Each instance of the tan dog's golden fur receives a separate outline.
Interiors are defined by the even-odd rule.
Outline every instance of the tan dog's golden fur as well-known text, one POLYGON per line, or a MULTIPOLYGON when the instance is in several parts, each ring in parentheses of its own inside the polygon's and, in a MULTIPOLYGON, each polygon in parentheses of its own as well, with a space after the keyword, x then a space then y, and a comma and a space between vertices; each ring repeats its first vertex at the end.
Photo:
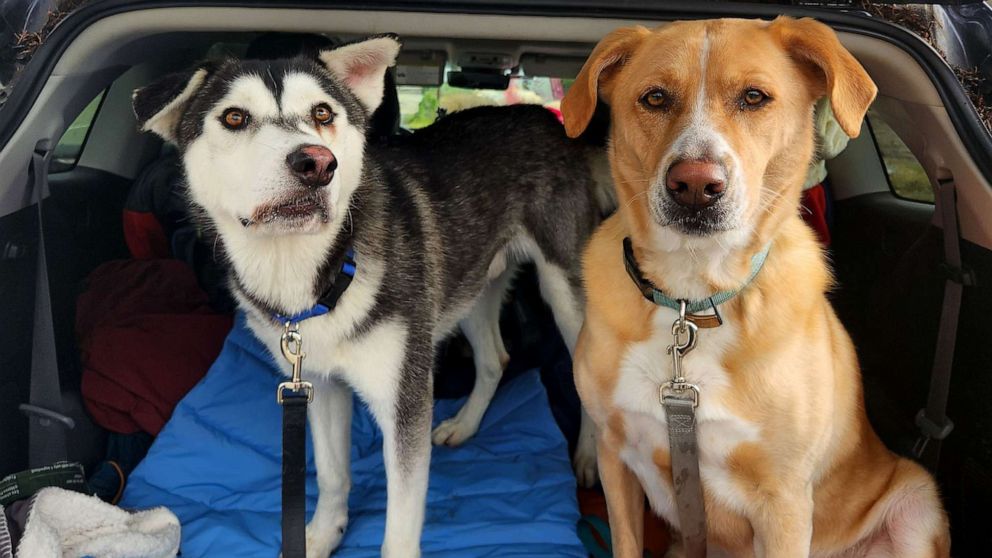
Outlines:
POLYGON ((837 121, 849 136, 856 136, 877 88, 828 27, 815 21, 783 18, 774 21, 722 20, 671 23, 654 31, 638 27, 615 30, 596 47, 562 105, 567 132, 573 137, 585 130, 599 97, 611 106, 612 126, 609 154, 620 210, 597 231, 584 256, 588 311, 575 357, 576 380, 583 403, 597 424, 600 473, 608 501, 615 556, 641 557, 644 498, 676 528, 667 432, 657 390, 671 375, 671 359, 666 354, 676 313, 645 300, 625 272, 621 244, 629 236, 644 276, 673 298, 702 299, 718 291, 739 288, 747 281, 752 256, 770 245, 767 261, 752 283, 720 308, 725 325, 699 331, 697 348, 684 358, 686 377, 702 389, 697 421, 709 546, 735 556, 843 556, 948 557, 949 531, 934 481, 923 468, 886 450, 867 421, 854 345, 825 298, 832 279, 817 241, 798 215, 800 192, 814 148, 812 108, 817 98, 828 96, 837 121), (719 226, 703 234, 680 228, 656 202, 664 198, 667 166, 694 150, 692 157, 715 162, 727 171, 727 184, 719 226), (742 98, 754 88, 766 97, 753 107, 742 98), (661 90, 659 108, 646 103, 644 95, 661 90))

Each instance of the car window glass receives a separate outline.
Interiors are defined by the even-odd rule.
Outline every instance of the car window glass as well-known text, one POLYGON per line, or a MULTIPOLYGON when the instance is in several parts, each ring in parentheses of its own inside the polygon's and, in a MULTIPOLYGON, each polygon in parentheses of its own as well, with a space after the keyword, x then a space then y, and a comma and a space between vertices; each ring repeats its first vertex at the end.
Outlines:
POLYGON ((83 110, 70 125, 63 134, 55 148, 49 172, 62 172, 72 169, 78 161, 86 141, 91 126, 94 121, 105 92, 105 90, 96 96, 83 110))
POLYGON ((453 87, 446 83, 440 86, 421 86, 401 85, 397 87, 401 116, 401 126, 406 129, 413 130, 425 127, 434 122, 439 115, 478 106, 491 105, 538 104, 557 112, 567 86, 573 80, 550 77, 516 76, 510 79, 509 87, 505 90, 477 89, 468 89, 453 87))
POLYGON ((928 176, 922 166, 907 146, 877 112, 869 110, 867 118, 871 132, 887 174, 891 191, 898 197, 907 200, 930 203, 934 203, 934 192, 928 176))

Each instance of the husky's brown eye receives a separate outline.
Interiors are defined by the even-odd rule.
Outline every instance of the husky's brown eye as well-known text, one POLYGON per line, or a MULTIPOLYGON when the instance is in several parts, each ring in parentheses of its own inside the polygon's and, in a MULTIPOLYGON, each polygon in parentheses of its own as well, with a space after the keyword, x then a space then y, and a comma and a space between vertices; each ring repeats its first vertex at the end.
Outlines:
POLYGON ((765 104, 770 98, 762 91, 754 88, 750 88, 743 93, 741 104, 743 108, 757 108, 765 104))
POLYGON ((247 112, 236 108, 231 108, 224 112, 221 119, 222 124, 229 129, 234 130, 240 129, 246 125, 248 121, 248 116, 247 112))
POLYGON ((670 100, 668 95, 663 89, 656 89, 648 92, 641 98, 641 102, 650 108, 659 109, 667 109, 670 104, 670 100))
POLYGON ((329 106, 325 104, 316 105, 312 110, 312 116, 315 121, 321 124, 329 124, 333 117, 333 113, 329 106))

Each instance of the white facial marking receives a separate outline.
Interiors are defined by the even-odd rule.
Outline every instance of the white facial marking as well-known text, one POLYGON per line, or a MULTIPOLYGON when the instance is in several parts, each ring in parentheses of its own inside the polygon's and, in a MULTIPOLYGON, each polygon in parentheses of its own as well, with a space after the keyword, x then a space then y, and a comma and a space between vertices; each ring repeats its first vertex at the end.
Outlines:
POLYGON ((318 81, 311 75, 303 73, 287 74, 283 82, 282 109, 285 114, 303 115, 299 122, 298 127, 303 133, 312 134, 314 138, 311 143, 326 145, 331 149, 339 163, 332 182, 327 186, 330 203, 336 216, 344 209, 340 207, 339 200, 348 200, 358 184, 361 166, 353 164, 362 160, 364 156, 364 134, 350 123, 344 106, 325 92, 318 81), (332 123, 327 127, 333 131, 334 140, 332 145, 327 144, 321 137, 310 115, 313 108, 322 103, 328 105, 334 114, 332 123))
POLYGON ((699 55, 699 84, 687 124, 661 159, 658 166, 654 183, 649 191, 649 207, 656 222, 665 224, 671 220, 667 212, 676 207, 666 190, 667 171, 674 163, 681 160, 703 159, 721 163, 726 173, 727 191, 718 203, 722 229, 704 236, 685 234, 672 225, 655 227, 652 240, 655 248, 665 252, 687 251, 700 252, 715 249, 719 255, 724 255, 746 243, 750 235, 743 218, 747 210, 747 199, 744 193, 742 166, 738 155, 732 148, 724 135, 720 132, 710 111, 712 106, 723 106, 723 100, 717 99, 714 104, 706 88, 706 82, 711 40, 708 35, 703 37, 699 55))
POLYGON ((203 122, 203 133, 190 144, 184 156, 185 165, 191 193, 195 202, 205 208, 220 228, 226 225, 241 226, 241 219, 250 219, 261 205, 275 201, 289 194, 298 187, 286 164, 286 157, 296 146, 309 141, 306 134, 290 132, 267 122, 280 116, 279 104, 260 76, 246 75, 238 78, 231 84, 227 95, 216 103, 203 122), (238 108, 248 113, 248 124, 243 130, 229 130, 220 123, 221 116, 228 108, 238 108))
POLYGON ((712 127, 707 112, 707 93, 706 89, 707 67, 709 52, 709 36, 704 36, 700 51, 699 62, 700 66, 699 75, 699 87, 691 114, 689 124, 673 144, 670 150, 673 157, 685 159, 698 159, 711 156, 711 143, 722 138, 712 127))
POLYGON ((287 232, 315 232, 328 221, 339 221, 345 213, 345 203, 358 185, 363 165, 364 133, 350 122, 345 108, 325 91, 315 77, 300 73, 285 76, 281 98, 277 100, 260 76, 252 75, 241 76, 234 81, 225 97, 216 103, 204 123, 203 133, 189 145, 184 157, 194 201, 208 210, 220 228, 230 231, 245 227, 246 220, 253 224, 246 231, 263 234, 281 234, 287 232), (313 192, 307 192, 289 169, 285 157, 303 145, 321 145, 331 150, 339 164, 331 183, 313 192), (287 201, 308 193, 324 197, 328 213, 326 220, 316 216, 308 223, 286 231, 279 220, 269 223, 255 221, 261 208, 287 201), (332 133, 320 134, 311 115, 312 108, 319 104, 327 104, 335 114, 332 133), (248 112, 249 124, 242 130, 228 130, 219 121, 228 108, 237 108, 248 112))

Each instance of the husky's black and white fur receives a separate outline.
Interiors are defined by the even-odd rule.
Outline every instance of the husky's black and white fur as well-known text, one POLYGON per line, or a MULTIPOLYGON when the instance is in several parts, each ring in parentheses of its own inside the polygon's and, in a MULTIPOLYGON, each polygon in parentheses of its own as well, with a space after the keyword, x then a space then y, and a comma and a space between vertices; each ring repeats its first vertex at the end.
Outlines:
MULTIPOLYGON (((570 142, 552 114, 540 107, 479 108, 457 113, 387 148, 365 144, 367 121, 383 98, 384 74, 401 48, 394 36, 379 36, 320 53, 316 59, 206 63, 187 73, 169 76, 135 93, 134 106, 140 126, 179 146, 190 196, 230 266, 232 288, 253 332, 282 364, 279 342, 284 327, 273 315, 292 315, 312 307, 334 280, 348 244, 354 249, 358 273, 332 312, 300 323, 305 352, 304 377, 316 385, 310 413, 319 489, 317 509, 307 530, 308 557, 325 556, 338 545, 347 522, 352 388, 368 404, 383 432, 388 494, 383 556, 419 556, 431 444, 432 374, 435 344, 460 326, 473 347, 478 379, 468 401, 458 414, 433 430, 434 443, 459 444, 476 432, 508 359, 498 328, 500 306, 518 262, 535 261, 542 292, 570 349, 574 348, 583 315, 579 271, 580 251, 599 219, 601 190, 593 183, 585 148, 570 142)), ((592 431, 584 427, 575 460, 581 482, 590 483, 596 474, 592 431)))

